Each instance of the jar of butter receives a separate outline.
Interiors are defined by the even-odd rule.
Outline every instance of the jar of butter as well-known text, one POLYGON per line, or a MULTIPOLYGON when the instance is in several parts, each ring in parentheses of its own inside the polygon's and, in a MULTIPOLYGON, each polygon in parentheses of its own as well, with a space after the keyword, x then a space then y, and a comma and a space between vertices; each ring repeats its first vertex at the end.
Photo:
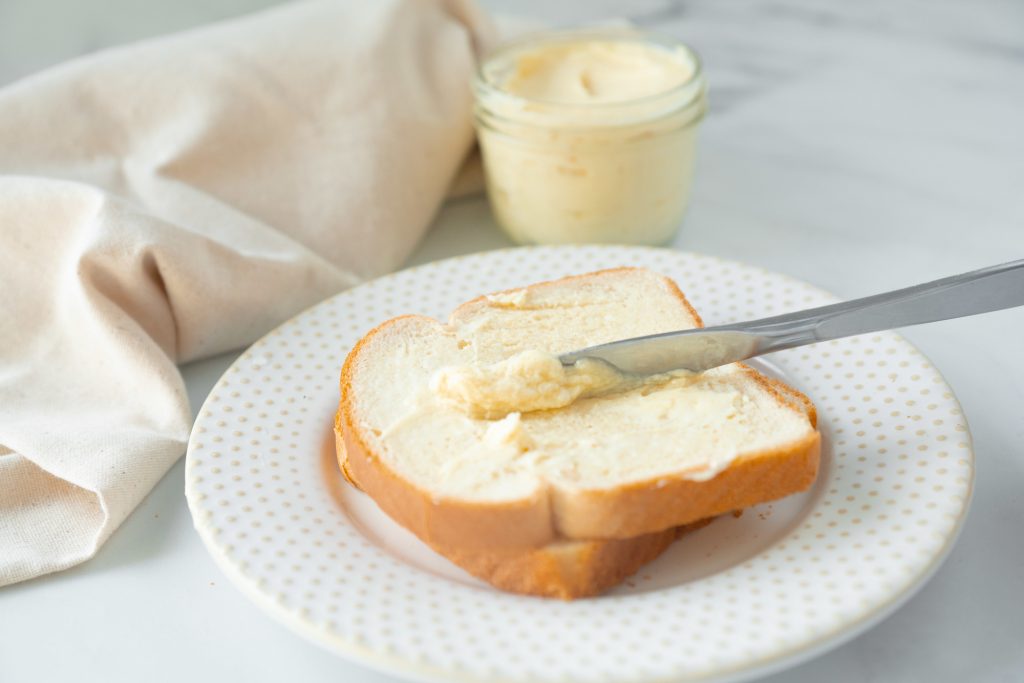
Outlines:
POLYGON ((486 174, 488 194, 496 220, 519 243, 624 243, 658 245, 670 241, 679 228, 688 199, 694 165, 696 128, 706 109, 706 87, 698 56, 685 45, 636 31, 616 30, 554 32, 508 44, 489 55, 481 64, 475 82, 475 122, 486 174))

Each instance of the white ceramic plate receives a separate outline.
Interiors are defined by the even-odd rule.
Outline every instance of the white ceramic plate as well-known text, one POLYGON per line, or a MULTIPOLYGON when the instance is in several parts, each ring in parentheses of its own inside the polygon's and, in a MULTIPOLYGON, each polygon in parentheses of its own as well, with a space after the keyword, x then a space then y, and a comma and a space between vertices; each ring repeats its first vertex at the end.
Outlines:
POLYGON ((332 426, 339 368, 347 351, 370 327, 398 314, 421 313, 444 319, 457 304, 482 293, 607 267, 641 265, 674 277, 708 324, 733 322, 832 302, 834 297, 789 277, 710 257, 658 249, 595 246, 511 249, 452 259, 401 272, 339 294, 282 325, 244 353, 217 384, 199 414, 187 452, 186 491, 197 531, 224 572, 260 606, 301 634, 346 657, 384 671, 419 680, 601 681, 740 680, 788 666, 831 648, 880 620, 911 595, 936 569, 954 541, 967 509, 973 481, 973 458, 965 419, 948 385, 926 358, 895 333, 871 335, 774 354, 768 368, 808 394, 818 407, 825 444, 821 475, 811 491, 719 520, 678 542, 664 555, 606 596, 569 603, 500 593, 449 564, 383 515, 369 499, 344 484, 335 465, 332 426))

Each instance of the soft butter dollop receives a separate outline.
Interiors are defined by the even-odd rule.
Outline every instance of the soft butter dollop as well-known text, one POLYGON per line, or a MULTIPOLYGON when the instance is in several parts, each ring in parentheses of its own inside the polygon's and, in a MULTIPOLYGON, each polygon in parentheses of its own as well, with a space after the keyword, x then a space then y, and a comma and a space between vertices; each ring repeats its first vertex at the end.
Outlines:
POLYGON ((556 356, 538 351, 528 350, 493 364, 471 364, 445 367, 438 370, 431 379, 430 388, 437 398, 476 418, 497 419, 509 414, 562 408, 585 396, 593 396, 612 391, 627 383, 627 379, 613 367, 598 360, 582 359, 572 366, 564 366, 556 356))
POLYGON ((640 42, 580 41, 539 47, 520 56, 514 71, 502 86, 506 92, 542 102, 572 104, 624 102, 665 92, 685 82, 693 74, 693 65, 679 54, 640 42))

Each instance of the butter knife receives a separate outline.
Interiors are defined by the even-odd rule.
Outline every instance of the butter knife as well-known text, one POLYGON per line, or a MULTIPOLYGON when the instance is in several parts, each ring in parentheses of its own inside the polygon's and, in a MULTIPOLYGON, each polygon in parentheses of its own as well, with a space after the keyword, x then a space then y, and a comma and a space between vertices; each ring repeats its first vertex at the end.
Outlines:
POLYGON ((906 288, 840 303, 746 322, 699 329, 683 330, 621 340, 573 351, 559 356, 563 365, 572 365, 582 358, 594 358, 606 361, 626 373, 646 375, 682 369, 698 372, 772 352, 845 337, 984 313, 1024 305, 1024 260, 1018 260, 906 288))

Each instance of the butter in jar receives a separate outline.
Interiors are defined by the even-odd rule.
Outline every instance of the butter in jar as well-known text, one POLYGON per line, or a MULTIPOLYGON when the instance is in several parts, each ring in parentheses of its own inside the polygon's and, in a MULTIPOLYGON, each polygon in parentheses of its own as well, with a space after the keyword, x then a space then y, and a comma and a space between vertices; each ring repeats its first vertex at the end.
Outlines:
POLYGON ((498 49, 484 60, 475 79, 475 124, 483 158, 488 194, 496 220, 519 243, 623 243, 656 245, 670 242, 681 224, 693 176, 696 128, 706 108, 706 88, 698 56, 684 45, 632 30, 557 32, 529 38, 498 49))

